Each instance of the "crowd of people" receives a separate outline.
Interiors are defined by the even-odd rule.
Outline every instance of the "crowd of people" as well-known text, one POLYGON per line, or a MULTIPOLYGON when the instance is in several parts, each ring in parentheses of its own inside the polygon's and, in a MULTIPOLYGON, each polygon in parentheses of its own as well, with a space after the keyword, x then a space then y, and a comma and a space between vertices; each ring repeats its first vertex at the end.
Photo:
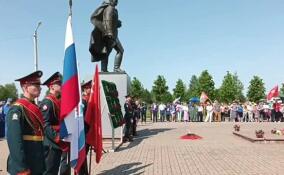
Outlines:
POLYGON ((165 104, 161 103, 160 104, 154 103, 150 106, 151 120, 154 122, 162 122, 166 121, 181 122, 222 122, 226 121, 243 122, 265 122, 263 121, 272 122, 283 122, 284 120, 283 113, 284 115, 284 105, 280 99, 272 101, 255 103, 249 102, 242 103, 235 101, 233 103, 229 104, 220 103, 217 101, 212 102, 209 100, 203 103, 182 103, 178 102, 165 104))
POLYGON ((124 133, 123 142, 133 141, 133 137, 136 136, 137 136, 137 134, 136 130, 138 121, 141 120, 141 122, 146 122, 147 105, 144 102, 140 103, 140 101, 135 98, 133 98, 129 95, 125 95, 126 99, 124 106, 125 113, 124 117, 125 125, 124 133))

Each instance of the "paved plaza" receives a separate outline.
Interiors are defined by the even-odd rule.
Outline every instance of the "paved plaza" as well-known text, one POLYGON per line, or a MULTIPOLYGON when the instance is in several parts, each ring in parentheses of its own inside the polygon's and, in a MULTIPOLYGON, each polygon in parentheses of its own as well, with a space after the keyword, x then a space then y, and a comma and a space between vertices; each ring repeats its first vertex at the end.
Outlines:
MULTIPOLYGON (((175 175, 179 174, 206 175, 270 175, 275 174, 282 175, 284 171, 284 143, 271 143, 267 144, 261 143, 253 143, 232 134, 234 123, 150 123, 139 125, 139 135, 133 142, 122 145, 115 153, 105 153, 99 165, 95 165, 92 169, 92 174, 108 175, 112 174, 117 175, 139 174, 154 175, 166 175, 171 174, 175 175), (204 138, 200 140, 181 140, 179 137, 186 134, 190 128, 191 133, 192 132, 204 138)), ((266 132, 270 132, 272 128, 280 129, 284 128, 284 124, 280 123, 240 123, 242 129, 248 132, 253 132, 257 129, 262 129, 266 132)), ((0 141, 0 174, 6 174, 6 169, 7 147, 5 141, 0 141)), ((279 136, 279 138, 283 138, 284 136, 279 136)))

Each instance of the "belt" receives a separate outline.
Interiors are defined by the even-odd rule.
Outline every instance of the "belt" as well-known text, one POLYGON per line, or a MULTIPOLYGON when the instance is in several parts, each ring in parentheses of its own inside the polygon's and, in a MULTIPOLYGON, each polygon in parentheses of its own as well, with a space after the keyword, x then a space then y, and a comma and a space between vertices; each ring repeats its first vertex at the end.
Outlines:
POLYGON ((28 141, 43 141, 43 136, 29 135, 23 135, 23 140, 28 141))

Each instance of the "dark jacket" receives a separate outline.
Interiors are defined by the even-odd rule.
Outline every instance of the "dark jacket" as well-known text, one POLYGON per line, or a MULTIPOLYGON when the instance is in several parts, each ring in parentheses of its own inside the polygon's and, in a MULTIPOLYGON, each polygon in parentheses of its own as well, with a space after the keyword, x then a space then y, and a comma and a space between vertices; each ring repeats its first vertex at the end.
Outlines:
POLYGON ((125 113, 124 118, 125 120, 129 120, 133 118, 133 109, 131 103, 127 103, 127 101, 124 105, 125 113))
POLYGON ((44 143, 45 146, 51 146, 52 148, 61 149, 57 142, 55 141, 59 142, 55 139, 59 139, 59 116, 56 115, 58 115, 55 108, 56 108, 52 101, 49 99, 45 98, 41 103, 40 107, 43 115, 44 121, 44 130, 45 134, 44 143))

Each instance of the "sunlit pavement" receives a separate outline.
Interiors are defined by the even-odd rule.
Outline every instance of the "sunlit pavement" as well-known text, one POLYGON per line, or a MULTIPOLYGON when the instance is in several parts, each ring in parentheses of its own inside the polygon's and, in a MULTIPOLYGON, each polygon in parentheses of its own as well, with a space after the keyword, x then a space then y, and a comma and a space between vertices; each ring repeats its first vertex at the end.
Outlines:
MULTIPOLYGON (((174 123, 165 122, 161 123, 155 123, 139 124, 138 129, 138 135, 133 142, 124 144, 114 153, 105 153, 99 165, 92 163, 92 174, 116 174, 149 174, 153 175, 168 174, 189 174, 196 175, 200 174, 209 175, 234 175, 242 175, 246 174, 257 175, 277 174, 281 175, 284 171, 284 143, 271 143, 267 144, 253 143, 236 136, 232 134, 234 123, 174 123), (180 136, 185 135, 189 130, 203 138, 200 140, 181 140, 180 136)), ((253 133, 257 129, 262 129, 267 132, 274 128, 280 129, 284 128, 284 124, 280 123, 240 123, 241 127, 247 131, 253 133)), ((0 174, 6 174, 6 161, 8 153, 6 141, 0 141, 0 174)), ((279 138, 283 138, 284 136, 279 136, 279 138)))

